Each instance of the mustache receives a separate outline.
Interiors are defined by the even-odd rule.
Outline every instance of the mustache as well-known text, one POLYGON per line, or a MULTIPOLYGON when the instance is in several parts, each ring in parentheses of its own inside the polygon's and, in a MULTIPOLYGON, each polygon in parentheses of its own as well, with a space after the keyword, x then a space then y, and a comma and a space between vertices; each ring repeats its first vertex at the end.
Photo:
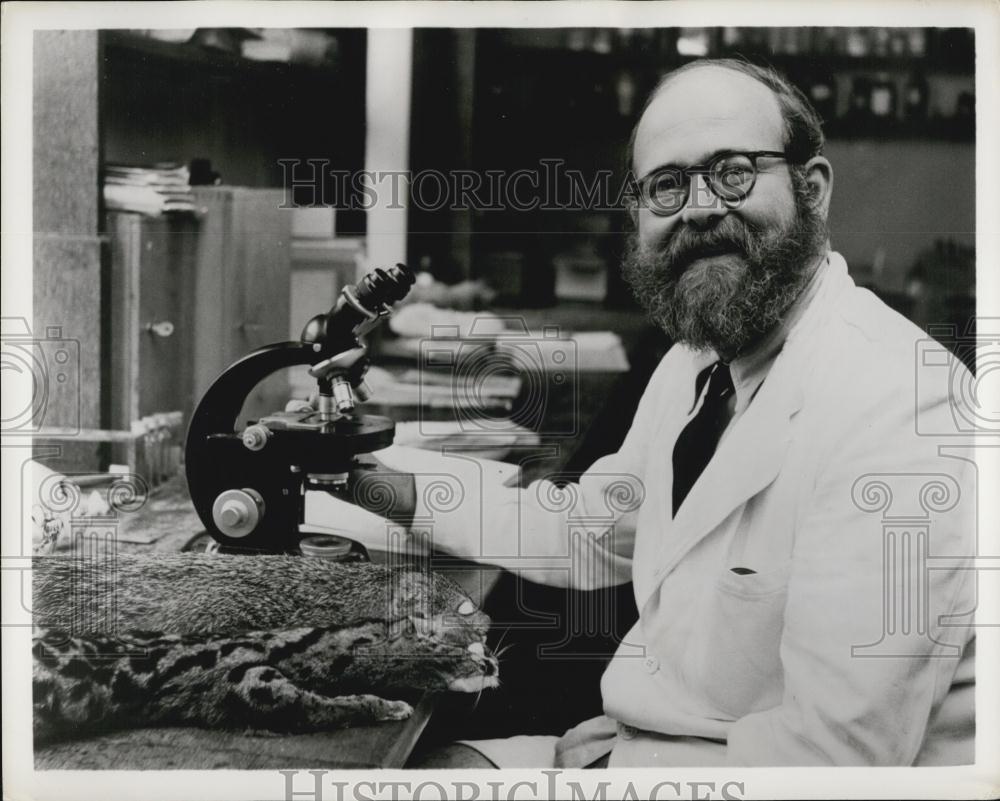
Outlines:
POLYGON ((653 255, 673 273, 679 274, 696 259, 717 255, 735 253, 745 258, 750 258, 759 248, 759 231, 734 217, 727 217, 709 230, 696 230, 685 225, 673 232, 653 248, 653 255))

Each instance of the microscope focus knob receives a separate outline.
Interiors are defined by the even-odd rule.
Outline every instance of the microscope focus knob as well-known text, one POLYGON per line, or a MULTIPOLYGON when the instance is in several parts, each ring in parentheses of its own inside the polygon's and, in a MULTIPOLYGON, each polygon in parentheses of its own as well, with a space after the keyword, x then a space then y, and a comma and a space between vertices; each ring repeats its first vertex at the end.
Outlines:
POLYGON ((230 538, 242 538, 252 533, 264 515, 264 501, 260 494, 251 488, 226 490, 217 497, 213 505, 213 520, 221 532, 230 538))
POLYGON ((246 428, 242 435, 242 441, 245 447, 252 451, 260 451, 265 447, 271 435, 271 431, 266 426, 259 424, 254 424, 246 428))

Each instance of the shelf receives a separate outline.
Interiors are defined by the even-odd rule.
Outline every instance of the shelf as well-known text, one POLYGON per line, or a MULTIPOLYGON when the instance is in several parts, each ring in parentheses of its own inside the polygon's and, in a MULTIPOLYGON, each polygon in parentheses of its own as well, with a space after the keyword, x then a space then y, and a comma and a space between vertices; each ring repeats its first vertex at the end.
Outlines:
MULTIPOLYGON (((512 38, 502 32, 497 40, 498 51, 515 52, 519 57, 543 59, 558 58, 581 62, 603 62, 606 66, 637 67, 646 70, 664 72, 699 58, 745 58, 753 62, 766 63, 789 71, 814 70, 819 64, 831 71, 846 71, 910 73, 917 67, 927 74, 940 74, 973 76, 975 71, 975 54, 971 46, 968 52, 957 52, 954 42, 948 43, 930 36, 924 55, 910 55, 885 53, 856 56, 844 52, 808 49, 797 52, 776 51, 764 42, 748 42, 735 46, 722 44, 719 34, 720 28, 709 28, 711 35, 705 56, 684 55, 677 52, 675 40, 669 36, 627 48, 618 43, 609 50, 596 50, 592 47, 572 48, 558 37, 540 36, 534 41, 519 36, 512 38)), ((665 28, 657 31, 661 33, 677 32, 677 28, 665 28)))
POLYGON ((109 162, 140 164, 168 161, 187 163, 194 158, 208 159, 226 184, 254 187, 283 187, 286 175, 281 160, 326 159, 331 170, 359 170, 364 164, 364 100, 366 35, 364 29, 323 29, 337 41, 336 63, 320 65, 257 61, 229 52, 189 42, 160 41, 126 30, 99 30, 100 113, 102 128, 102 160, 109 162))
POLYGON ((832 53, 806 53, 794 54, 736 50, 719 52, 718 57, 744 57, 752 61, 763 61, 787 72, 814 71, 819 67, 831 72, 863 72, 910 73, 918 69, 926 75, 974 75, 974 64, 970 60, 966 63, 943 63, 938 59, 928 56, 854 56, 832 53))
POLYGON ((253 72, 260 74, 280 75, 294 73, 302 77, 315 77, 327 80, 337 72, 337 65, 333 63, 319 66, 279 61, 260 61, 244 57, 224 50, 213 48, 190 42, 177 43, 164 41, 122 30, 104 30, 100 32, 105 52, 111 50, 146 62, 150 61, 209 70, 218 74, 229 74, 253 72))
MULTIPOLYGON (((774 53, 767 50, 736 48, 711 52, 703 58, 738 58, 757 63, 766 63, 787 71, 814 70, 818 65, 832 72, 845 71, 911 73, 916 68, 927 74, 960 75, 973 76, 975 72, 974 56, 971 52, 956 62, 942 62, 939 57, 927 56, 876 55, 854 56, 838 53, 774 53)), ((573 61, 582 64, 629 67, 637 66, 651 71, 653 63, 659 65, 655 71, 664 72, 703 57, 682 55, 675 53, 653 53, 638 51, 620 51, 600 52, 592 50, 577 50, 520 43, 503 48, 509 53, 515 53, 518 58, 531 58, 541 61, 554 59, 573 61)))

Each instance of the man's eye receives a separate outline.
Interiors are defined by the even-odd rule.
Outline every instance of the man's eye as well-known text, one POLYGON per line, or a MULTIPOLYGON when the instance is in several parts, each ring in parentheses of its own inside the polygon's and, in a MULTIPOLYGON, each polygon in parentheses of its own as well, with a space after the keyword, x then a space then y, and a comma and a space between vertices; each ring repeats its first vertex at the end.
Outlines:
POLYGON ((678 173, 665 173, 654 178, 650 185, 650 190, 651 194, 658 195, 680 191, 684 189, 684 184, 682 176, 678 173))
POLYGON ((753 179, 754 172, 753 167, 748 163, 740 161, 726 162, 717 166, 715 172, 717 179, 727 186, 738 186, 753 179))

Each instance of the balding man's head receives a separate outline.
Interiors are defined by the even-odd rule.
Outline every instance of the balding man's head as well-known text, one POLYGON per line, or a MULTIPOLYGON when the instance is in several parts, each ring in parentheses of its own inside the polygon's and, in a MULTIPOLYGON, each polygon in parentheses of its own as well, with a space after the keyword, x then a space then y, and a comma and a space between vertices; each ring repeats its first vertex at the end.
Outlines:
POLYGON ((746 92, 746 97, 760 99, 766 94, 769 98, 762 101, 769 110, 777 110, 777 124, 781 125, 782 146, 793 163, 801 164, 822 153, 825 141, 820 118, 803 93, 775 70, 735 59, 701 59, 687 63, 665 75, 647 98, 638 122, 633 129, 628 148, 628 166, 638 175, 642 175, 635 162, 635 150, 640 128, 648 110, 671 86, 678 88, 677 84, 687 75, 688 88, 696 92, 695 96, 701 102, 709 102, 720 91, 746 92), (713 72, 694 74, 705 69, 713 72))

